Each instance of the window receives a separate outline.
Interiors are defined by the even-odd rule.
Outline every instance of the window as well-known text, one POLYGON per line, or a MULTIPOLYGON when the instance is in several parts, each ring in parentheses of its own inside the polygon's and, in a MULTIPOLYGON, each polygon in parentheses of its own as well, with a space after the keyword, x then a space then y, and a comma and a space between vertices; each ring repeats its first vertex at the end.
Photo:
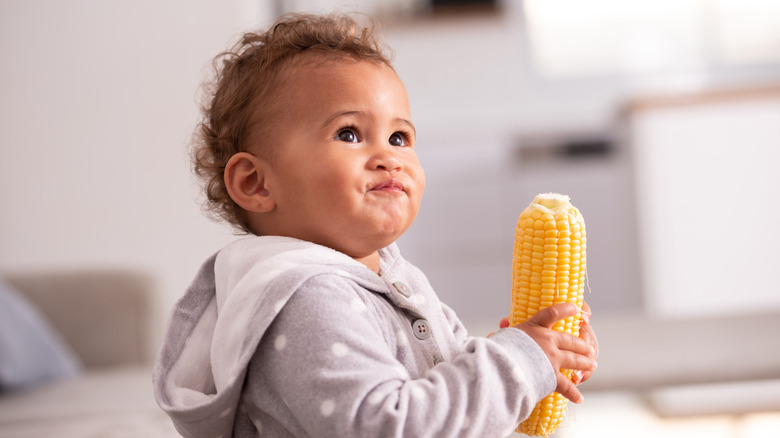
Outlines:
POLYGON ((544 75, 554 77, 608 74, 643 74, 687 71, 708 67, 780 63, 780 2, 773 0, 611 0, 524 0, 524 10, 530 43, 536 68, 544 75))

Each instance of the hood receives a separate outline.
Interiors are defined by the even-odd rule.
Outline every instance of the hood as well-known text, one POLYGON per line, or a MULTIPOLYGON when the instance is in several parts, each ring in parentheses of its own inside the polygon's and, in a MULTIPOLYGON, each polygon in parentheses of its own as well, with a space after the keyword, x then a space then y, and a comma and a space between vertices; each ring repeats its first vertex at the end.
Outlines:
MULTIPOLYGON (((276 236, 243 238, 225 247, 202 265, 195 279, 173 309, 170 315, 163 344, 155 364, 153 377, 156 397, 159 405, 172 419, 178 431, 185 437, 230 436, 248 364, 265 332, 295 291, 309 278, 325 273, 341 275, 352 279, 368 289, 379 290, 386 287, 382 279, 362 264, 344 254, 323 246, 296 239, 276 236)), ((399 254, 394 244, 380 251, 382 266, 392 265, 399 254)))

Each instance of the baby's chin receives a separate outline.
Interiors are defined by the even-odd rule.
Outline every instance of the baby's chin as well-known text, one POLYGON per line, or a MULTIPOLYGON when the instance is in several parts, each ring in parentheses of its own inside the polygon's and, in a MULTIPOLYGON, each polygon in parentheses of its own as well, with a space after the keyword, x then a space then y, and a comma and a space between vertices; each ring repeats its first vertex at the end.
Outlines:
POLYGON ((355 259, 359 259, 369 257, 376 253, 380 250, 392 244, 396 239, 387 239, 385 240, 380 240, 370 245, 364 244, 355 247, 345 248, 342 250, 336 249, 346 254, 355 259))
POLYGON ((387 215, 383 221, 375 221, 371 224, 365 223, 357 223, 351 228, 339 227, 338 232, 330 235, 328 241, 325 245, 356 259, 367 257, 392 244, 403 235, 412 224, 413 215, 387 215))
POLYGON ((404 232, 394 232, 381 235, 373 236, 369 238, 364 238, 354 242, 350 245, 344 246, 341 251, 353 258, 361 258, 369 256, 390 245, 396 241, 404 232))

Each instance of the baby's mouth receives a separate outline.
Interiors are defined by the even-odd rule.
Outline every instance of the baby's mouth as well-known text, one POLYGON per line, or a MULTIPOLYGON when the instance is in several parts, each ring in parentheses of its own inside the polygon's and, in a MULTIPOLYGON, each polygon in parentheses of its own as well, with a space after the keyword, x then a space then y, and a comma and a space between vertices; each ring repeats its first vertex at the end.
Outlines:
POLYGON ((393 193, 395 192, 400 193, 404 192, 404 186, 399 180, 394 178, 390 178, 378 184, 371 189, 371 191, 380 191, 393 193))

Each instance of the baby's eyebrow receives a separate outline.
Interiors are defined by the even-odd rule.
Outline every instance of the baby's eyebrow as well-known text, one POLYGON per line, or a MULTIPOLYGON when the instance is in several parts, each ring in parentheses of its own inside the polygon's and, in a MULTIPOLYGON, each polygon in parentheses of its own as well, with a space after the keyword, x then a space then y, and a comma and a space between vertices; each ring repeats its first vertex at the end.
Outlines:
POLYGON ((325 120, 322 126, 326 127, 332 124, 336 120, 340 118, 349 117, 356 117, 361 115, 361 111, 342 111, 333 114, 325 120))

